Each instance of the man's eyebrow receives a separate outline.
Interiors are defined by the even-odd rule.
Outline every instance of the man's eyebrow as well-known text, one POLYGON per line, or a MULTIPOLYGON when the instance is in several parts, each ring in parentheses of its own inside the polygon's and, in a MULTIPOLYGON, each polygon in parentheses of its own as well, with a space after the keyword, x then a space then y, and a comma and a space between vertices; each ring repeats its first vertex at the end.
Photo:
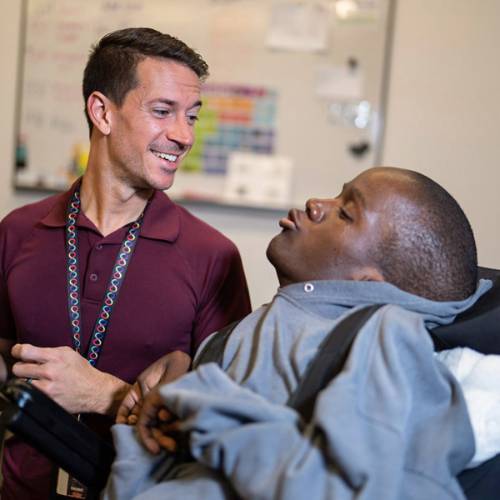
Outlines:
MULTIPOLYGON (((178 104, 177 101, 172 100, 163 98, 159 98, 161 99, 155 99, 151 102, 154 103, 158 103, 165 104, 171 106, 175 106, 178 104)), ((202 104, 202 100, 198 100, 188 109, 193 109, 199 107, 201 108, 202 104)))
POLYGON ((364 194, 357 188, 356 187, 349 184, 344 184, 342 189, 342 193, 345 193, 349 196, 353 198, 357 202, 364 207, 366 207, 366 200, 364 194))
POLYGON ((352 187, 351 190, 352 196, 364 207, 366 207, 366 200, 364 195, 358 188, 354 187, 352 187))

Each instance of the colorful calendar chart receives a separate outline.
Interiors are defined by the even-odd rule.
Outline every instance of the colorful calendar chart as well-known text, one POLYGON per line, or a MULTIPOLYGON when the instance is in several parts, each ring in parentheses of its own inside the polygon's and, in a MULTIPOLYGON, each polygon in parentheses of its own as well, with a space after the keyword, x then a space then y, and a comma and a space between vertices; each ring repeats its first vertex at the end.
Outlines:
POLYGON ((273 154, 275 149, 275 130, 277 95, 275 91, 260 87, 237 85, 210 84, 203 87, 202 94, 203 105, 200 114, 199 121, 196 126, 196 140, 192 150, 184 162, 182 168, 183 172, 198 172, 210 174, 226 174, 229 154, 234 151, 240 151, 265 154, 273 154))

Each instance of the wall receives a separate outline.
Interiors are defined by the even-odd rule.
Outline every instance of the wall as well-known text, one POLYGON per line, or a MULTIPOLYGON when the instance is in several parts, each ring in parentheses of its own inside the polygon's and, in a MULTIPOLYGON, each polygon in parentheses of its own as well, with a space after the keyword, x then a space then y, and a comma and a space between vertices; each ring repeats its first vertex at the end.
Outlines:
POLYGON ((477 237, 480 263, 486 266, 500 267, 500 205, 498 198, 500 183, 500 153, 498 128, 500 116, 500 65, 498 51, 500 44, 500 2, 496 0, 469 1, 465 0, 398 0, 386 134, 384 163, 418 170, 428 174, 446 187, 459 201, 470 219, 477 237))
MULTIPOLYGON (((500 2, 493 0, 474 2, 467 0, 443 0, 436 2, 417 0, 399 0, 396 15, 395 43, 393 53, 384 159, 383 163, 413 168, 428 174, 446 186, 459 200, 470 217, 477 236, 480 260, 483 265, 500 267, 500 238, 497 233, 500 208, 496 195, 500 184, 496 123, 500 114, 500 101, 496 92, 500 85, 500 67, 495 49, 500 45, 500 2)), ((277 215, 273 213, 256 213, 223 209, 196 207, 193 211, 233 239, 240 248, 249 280, 254 308, 269 299, 277 285, 274 273, 264 256, 264 250, 271 236, 277 232, 277 215)), ((12 192, 11 186, 11 166, 13 162, 14 102, 19 30, 20 2, 15 1, 3 2, 0 23, 0 44, 3 75, 0 81, 0 122, 3 132, 0 139, 0 215, 36 197, 12 192)))
POLYGON ((0 116, 1 132, 0 136, 0 214, 2 215, 11 208, 19 204, 20 200, 16 199, 11 188, 12 182, 14 150, 14 121, 15 111, 16 77, 19 47, 20 4, 17 0, 13 2, 5 2, 2 6, 2 15, 0 19, 0 58, 3 74, 0 80, 0 108, 2 112, 0 116))
MULTIPOLYGON (((266 45, 273 4, 271 0, 240 0, 228 2, 208 0, 124 0, 119 2, 102 0, 28 0, 27 5, 24 69, 22 86, 22 139, 27 152, 29 168, 23 172, 24 183, 45 182, 65 182, 69 169, 74 168, 75 149, 85 151, 87 144, 88 130, 81 111, 82 101, 79 88, 89 46, 106 33, 129 25, 148 26, 173 34, 199 50, 210 65, 209 84, 242 85, 267 89, 268 97, 222 98, 227 105, 233 102, 222 114, 215 111, 222 103, 208 98, 197 126, 197 146, 184 163, 202 170, 195 175, 179 171, 171 193, 179 195, 186 190, 219 198, 224 190, 224 176, 206 172, 205 166, 224 168, 224 152, 241 140, 245 148, 255 152, 258 144, 294 161, 290 196, 295 204, 313 195, 327 196, 353 172, 363 170, 372 165, 378 149, 376 133, 382 81, 388 0, 377 0, 378 9, 373 21, 341 22, 329 8, 319 12, 329 28, 326 50, 312 52, 271 49, 266 45), (350 75, 361 82, 360 96, 369 102, 374 114, 371 124, 364 128, 335 126, 333 122, 335 113, 329 111, 329 98, 317 96, 316 83, 319 68, 332 67, 348 70, 347 59, 354 59, 357 65, 350 75), (353 155, 348 147, 361 142, 370 143, 364 155, 353 155), (239 114, 243 122, 227 119, 231 111, 239 114), (196 161, 197 152, 210 161, 196 161), (242 126, 250 133, 240 136, 242 126), (309 174, 314 164, 314 175, 309 174)), ((273 195, 267 204, 281 207, 279 198, 273 195)))

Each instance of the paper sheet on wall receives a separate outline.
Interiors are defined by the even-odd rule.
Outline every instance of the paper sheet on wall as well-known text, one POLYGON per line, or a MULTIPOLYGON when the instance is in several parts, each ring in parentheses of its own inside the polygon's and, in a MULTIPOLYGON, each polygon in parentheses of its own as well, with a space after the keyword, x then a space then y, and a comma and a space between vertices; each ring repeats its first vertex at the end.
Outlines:
POLYGON ((318 68, 317 73, 316 94, 320 97, 326 98, 332 100, 358 100, 362 98, 363 92, 363 81, 362 74, 359 69, 353 69, 347 66, 327 66, 318 68))
POLYGON ((308 2, 306 3, 294 1, 296 2, 284 2, 273 4, 271 18, 267 41, 267 47, 275 49, 279 49, 303 52, 313 52, 326 50, 328 41, 329 9, 321 2, 308 2))
POLYGON ((224 200, 245 205, 261 205, 283 207, 290 203, 292 166, 292 162, 290 158, 278 156, 237 152, 230 154, 224 192, 224 200))
POLYGON ((357 22, 368 22, 372 23, 380 17, 380 0, 335 0, 335 12, 337 20, 342 23, 357 22))

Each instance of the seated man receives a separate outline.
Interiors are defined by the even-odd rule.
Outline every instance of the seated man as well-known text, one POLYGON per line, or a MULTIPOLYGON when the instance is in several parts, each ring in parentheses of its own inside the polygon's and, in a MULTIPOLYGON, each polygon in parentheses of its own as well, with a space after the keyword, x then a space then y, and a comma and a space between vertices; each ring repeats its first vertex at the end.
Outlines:
POLYGON ((134 427, 118 425, 113 428, 117 454, 104 499, 151 498, 244 498, 423 499, 464 498, 455 476, 470 463, 475 451, 473 430, 459 382, 436 356, 426 328, 452 322, 456 315, 470 307, 492 284, 487 280, 477 283, 477 256, 472 230, 460 206, 442 187, 420 173, 394 168, 372 168, 345 185, 336 199, 309 199, 304 211, 293 209, 279 224, 284 230, 272 240, 266 253, 277 272, 281 287, 271 302, 246 317, 234 329, 225 344, 220 368, 216 363, 203 364, 175 381, 152 390, 145 399, 137 426, 139 437, 152 454, 139 444, 134 427), (342 370, 319 395, 310 422, 305 422, 288 404, 306 369, 334 325, 356 308, 376 303, 385 304, 361 327, 342 370), (192 459, 182 461, 175 452, 187 442, 192 459), (158 456, 161 447, 171 451, 158 456))

